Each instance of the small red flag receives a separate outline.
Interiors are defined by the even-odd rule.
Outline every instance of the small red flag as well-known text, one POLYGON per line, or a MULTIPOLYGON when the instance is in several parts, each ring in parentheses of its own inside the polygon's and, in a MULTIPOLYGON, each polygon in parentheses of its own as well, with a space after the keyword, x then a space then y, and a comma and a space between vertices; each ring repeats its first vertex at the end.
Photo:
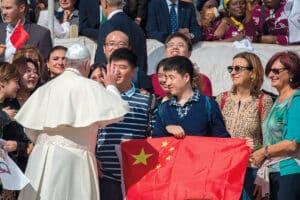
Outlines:
POLYGON ((121 144, 122 158, 122 166, 126 198, 128 200, 180 200, 189 199, 198 200, 202 199, 217 200, 239 200, 243 185, 245 173, 251 150, 247 147, 245 139, 220 138, 187 136, 183 139, 176 139, 172 137, 132 140, 121 144))
POLYGON ((24 28, 21 22, 21 20, 19 20, 13 32, 10 37, 11 44, 16 48, 14 49, 18 49, 23 46, 24 43, 29 39, 29 35, 24 28))

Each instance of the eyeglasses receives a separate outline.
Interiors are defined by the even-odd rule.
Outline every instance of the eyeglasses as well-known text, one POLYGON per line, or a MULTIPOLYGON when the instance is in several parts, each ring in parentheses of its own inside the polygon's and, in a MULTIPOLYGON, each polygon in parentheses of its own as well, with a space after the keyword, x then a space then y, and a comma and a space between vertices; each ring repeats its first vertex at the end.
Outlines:
POLYGON ((285 70, 287 70, 287 68, 285 67, 281 68, 271 68, 268 73, 269 74, 271 72, 276 75, 278 75, 285 70))
POLYGON ((249 70, 249 71, 253 69, 253 67, 251 66, 243 67, 245 66, 229 66, 228 65, 227 70, 230 74, 233 70, 237 73, 238 73, 243 70, 249 70))
POLYGON ((184 48, 185 46, 186 45, 182 42, 178 42, 176 43, 172 42, 168 42, 167 44, 166 42, 166 48, 172 48, 176 46, 176 47, 180 48, 184 48))
POLYGON ((117 47, 115 46, 123 48, 121 47, 127 47, 128 45, 128 43, 126 42, 121 42, 123 41, 119 42, 109 41, 110 42, 106 42, 105 45, 108 47, 117 47))

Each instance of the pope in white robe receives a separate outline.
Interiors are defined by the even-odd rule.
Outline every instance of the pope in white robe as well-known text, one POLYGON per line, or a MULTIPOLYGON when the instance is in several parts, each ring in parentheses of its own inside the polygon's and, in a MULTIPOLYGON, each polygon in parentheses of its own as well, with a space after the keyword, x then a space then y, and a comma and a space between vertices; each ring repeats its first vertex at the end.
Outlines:
POLYGON ((88 74, 89 68, 90 53, 83 45, 75 44, 68 48, 66 55, 67 63, 67 67, 63 73, 35 91, 22 107, 16 116, 16 120, 24 127, 27 135, 34 142, 34 148, 30 156, 26 170, 25 175, 30 179, 30 183, 20 193, 19 199, 23 200, 34 200, 38 199, 47 200, 99 200, 99 191, 97 169, 94 153, 98 128, 121 120, 123 115, 128 112, 128 104, 120 98, 117 88, 111 85, 106 89, 99 83, 84 77, 88 74))

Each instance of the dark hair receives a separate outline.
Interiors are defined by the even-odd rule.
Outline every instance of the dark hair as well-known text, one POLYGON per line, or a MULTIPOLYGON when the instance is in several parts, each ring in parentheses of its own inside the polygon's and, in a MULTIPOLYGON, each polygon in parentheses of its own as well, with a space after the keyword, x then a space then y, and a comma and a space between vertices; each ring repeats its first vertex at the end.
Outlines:
MULTIPOLYGON (((208 0, 198 0, 196 4, 196 7, 199 12, 201 11, 204 5, 207 1, 210 1, 208 0)), ((219 7, 220 3, 220 0, 216 0, 216 1, 219 7)))
POLYGON ((187 72, 190 76, 190 80, 191 86, 193 86, 194 68, 192 63, 189 59, 184 56, 176 56, 168 58, 167 59, 164 63, 164 71, 175 71, 181 75, 182 76, 184 76, 187 72))
POLYGON ((24 57, 21 57, 14 60, 12 64, 15 65, 17 71, 22 75, 26 72, 27 64, 28 63, 32 63, 34 66, 38 74, 39 75, 40 75, 39 72, 38 64, 34 61, 32 59, 24 57))
POLYGON ((9 81, 13 79, 18 79, 20 78, 20 74, 19 73, 16 69, 16 67, 14 65, 7 62, 0 62, 0 81, 9 81))
POLYGON ((49 51, 47 58, 48 62, 49 60, 51 55, 54 51, 59 50, 64 50, 66 53, 68 49, 66 47, 59 45, 58 45, 54 47, 49 51))
POLYGON ((88 76, 88 78, 90 78, 93 72, 94 71, 98 68, 101 70, 102 69, 106 70, 106 65, 102 63, 95 63, 91 65, 90 68, 88 76))
POLYGON ((273 55, 269 60, 266 66, 265 73, 266 76, 268 76, 271 70, 272 65, 278 60, 289 72, 293 76, 291 79, 290 83, 290 87, 294 89, 299 88, 300 84, 300 59, 299 55, 295 52, 291 51, 282 51, 284 52, 279 52, 273 55))
POLYGON ((24 4, 27 8, 27 0, 14 0, 16 5, 19 6, 24 4))
POLYGON ((127 48, 118 48, 120 49, 116 49, 111 55, 109 61, 111 64, 111 61, 119 61, 124 60, 128 62, 131 68, 135 69, 136 67, 137 56, 133 53, 133 51, 127 48))
POLYGON ((156 72, 157 74, 159 70, 162 66, 163 68, 165 63, 168 59, 169 58, 165 58, 163 59, 157 64, 156 68, 156 72))
POLYGON ((188 52, 189 51, 191 52, 193 48, 192 43, 192 42, 188 37, 183 34, 179 32, 176 32, 168 36, 165 42, 165 46, 171 39, 176 38, 180 38, 186 42, 188 48, 188 52))

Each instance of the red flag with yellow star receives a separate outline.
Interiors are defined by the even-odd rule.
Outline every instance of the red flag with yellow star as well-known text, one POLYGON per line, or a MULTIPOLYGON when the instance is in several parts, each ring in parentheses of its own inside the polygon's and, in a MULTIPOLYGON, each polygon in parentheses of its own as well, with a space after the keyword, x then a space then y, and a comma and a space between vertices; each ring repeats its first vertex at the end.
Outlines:
POLYGON ((122 158, 122 167, 126 198, 128 200, 183 200, 187 199, 192 200, 208 199, 211 200, 235 200, 239 199, 241 194, 245 173, 251 150, 246 145, 246 141, 241 139, 186 136, 184 139, 177 139, 173 137, 169 137, 150 139, 140 139, 128 141, 121 144, 122 158))

